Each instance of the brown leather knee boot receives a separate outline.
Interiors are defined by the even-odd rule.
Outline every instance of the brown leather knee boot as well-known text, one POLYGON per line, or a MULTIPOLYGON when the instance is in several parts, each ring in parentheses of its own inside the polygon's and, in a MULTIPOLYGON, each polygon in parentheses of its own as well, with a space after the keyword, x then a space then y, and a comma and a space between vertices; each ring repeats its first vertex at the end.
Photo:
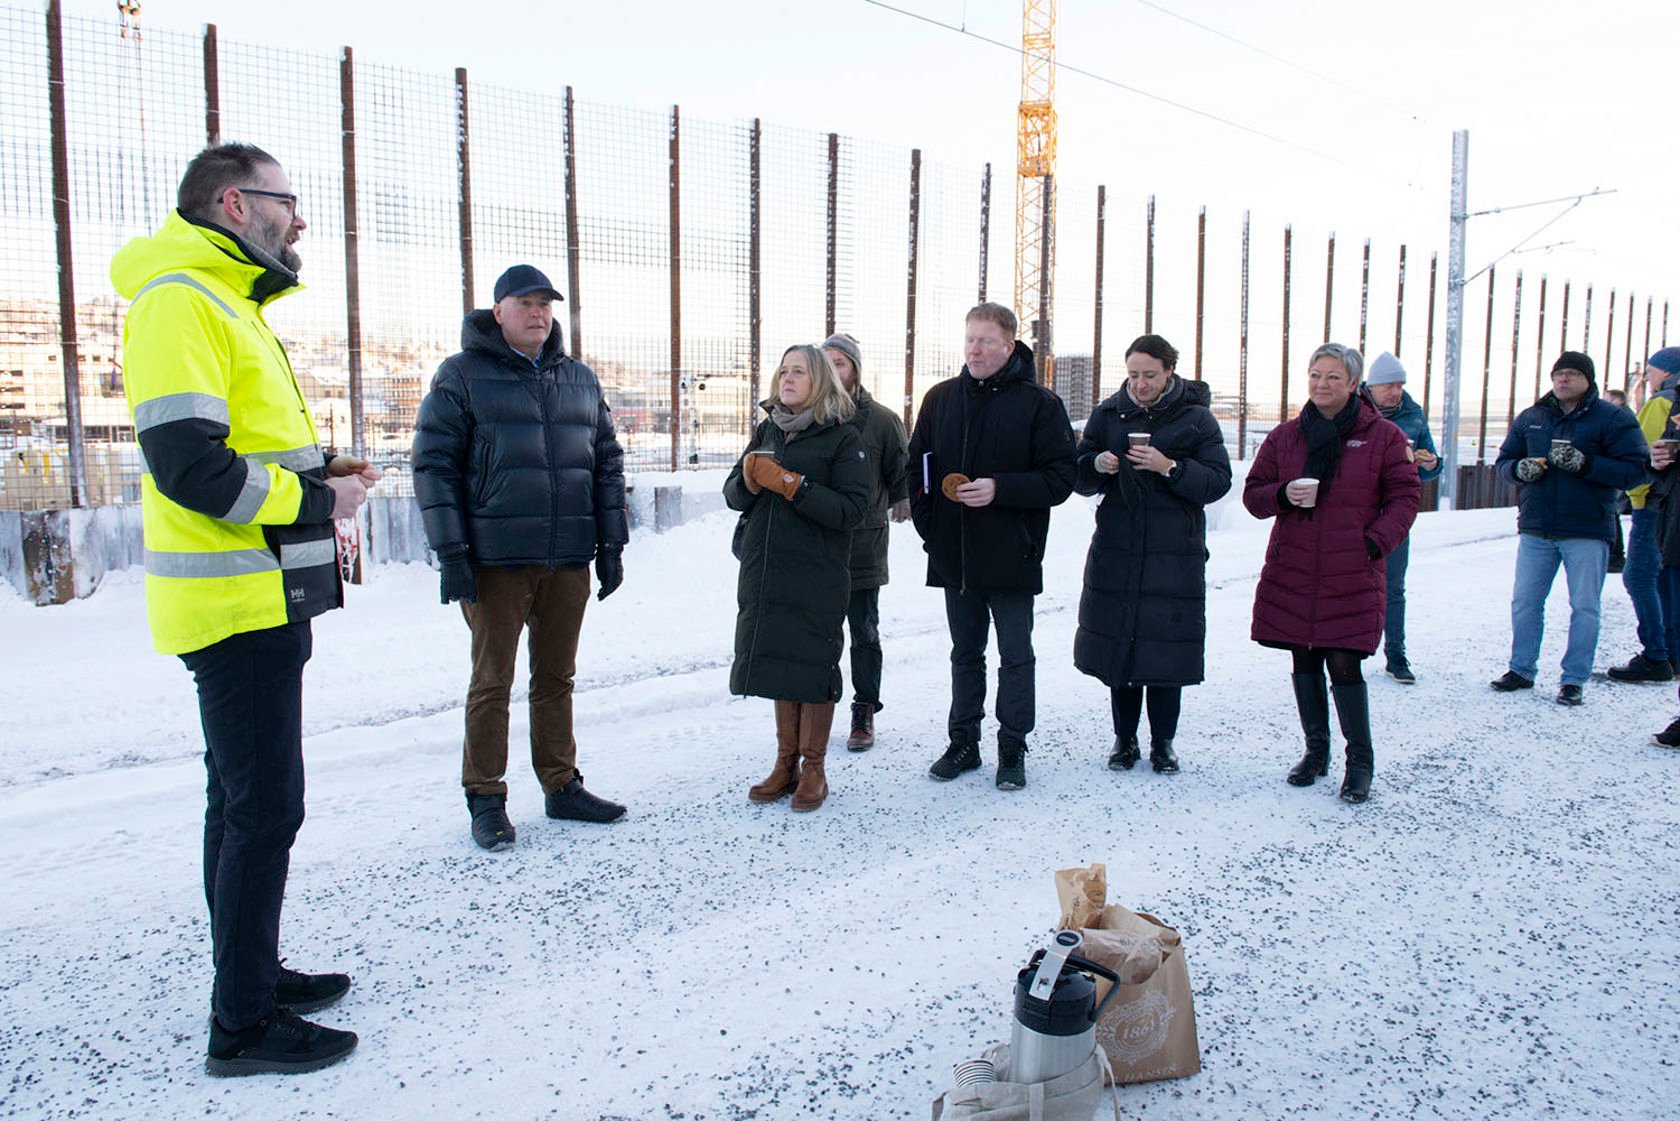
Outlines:
POLYGON ((749 799, 757 804, 777 801, 794 790, 800 778, 799 756, 800 750, 801 707, 797 702, 774 701, 777 736, 777 754, 774 768, 766 780, 749 788, 749 799))
POLYGON ((815 811, 822 805, 828 794, 824 764, 836 704, 831 702, 823 704, 801 704, 799 747, 803 765, 791 805, 795 812, 815 811))

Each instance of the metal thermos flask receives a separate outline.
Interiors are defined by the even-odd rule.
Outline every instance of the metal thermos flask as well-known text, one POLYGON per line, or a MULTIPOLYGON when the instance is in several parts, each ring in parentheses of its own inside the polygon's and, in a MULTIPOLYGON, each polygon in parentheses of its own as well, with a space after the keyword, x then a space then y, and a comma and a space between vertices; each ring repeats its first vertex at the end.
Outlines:
POLYGON ((1088 1060, 1095 1050, 1095 1024, 1104 1007, 1120 991, 1117 973, 1072 953, 1084 941, 1079 931, 1058 931, 1049 950, 1036 950, 1027 967, 1019 971, 1014 994, 1014 1013, 1009 1056, 1009 1081, 1020 1083, 1043 1082, 1073 1070, 1088 1060), (1096 1000, 1096 984, 1090 973, 1114 982, 1100 1005, 1096 1000))

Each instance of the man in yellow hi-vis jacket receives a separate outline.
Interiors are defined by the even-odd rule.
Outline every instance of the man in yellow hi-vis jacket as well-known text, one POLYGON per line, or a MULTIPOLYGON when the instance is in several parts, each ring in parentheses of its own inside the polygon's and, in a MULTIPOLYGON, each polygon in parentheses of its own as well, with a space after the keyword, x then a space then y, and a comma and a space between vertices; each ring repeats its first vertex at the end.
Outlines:
POLYGON ((178 190, 177 208, 156 234, 128 242, 111 262, 113 285, 130 303, 124 334, 125 382, 143 462, 142 496, 148 617, 157 650, 179 656, 195 677, 207 749, 204 885, 211 918, 215 973, 207 1070, 218 1075, 319 1069, 350 1053, 357 1036, 314 1024, 296 1014, 332 1004, 350 988, 345 974, 307 974, 282 968, 278 950, 279 921, 291 846, 305 814, 301 729, 302 671, 312 651, 311 617, 343 604, 332 520, 354 516, 381 472, 362 459, 324 455, 284 349, 262 316, 268 302, 298 288, 296 241, 306 227, 286 174, 272 156, 247 144, 209 147, 190 162, 178 190))

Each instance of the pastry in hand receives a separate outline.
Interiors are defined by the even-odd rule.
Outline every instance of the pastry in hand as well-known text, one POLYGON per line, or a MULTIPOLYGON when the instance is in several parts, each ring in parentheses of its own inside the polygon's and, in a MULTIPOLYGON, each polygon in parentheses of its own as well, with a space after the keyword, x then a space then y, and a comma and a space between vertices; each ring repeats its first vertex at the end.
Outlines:
POLYGON ((959 501, 956 492, 959 487, 969 484, 972 480, 968 477, 960 473, 950 473, 943 477, 941 484, 941 491, 946 498, 953 502, 959 501))

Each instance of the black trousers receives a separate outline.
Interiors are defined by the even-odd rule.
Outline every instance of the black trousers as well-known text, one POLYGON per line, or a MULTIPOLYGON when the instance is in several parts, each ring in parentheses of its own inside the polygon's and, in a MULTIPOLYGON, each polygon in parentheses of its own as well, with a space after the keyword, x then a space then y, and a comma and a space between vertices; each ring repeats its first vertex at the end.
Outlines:
POLYGON ((237 635, 180 657, 195 677, 206 747, 207 799, 204 832, 204 887, 210 913, 215 971, 213 1010, 224 1029, 241 1030, 271 1013, 279 967, 278 941, 281 907, 289 866, 289 851, 304 818, 304 773, 301 740, 302 671, 312 652, 312 633, 308 621, 237 635))
POLYGON ((1035 724, 1035 659, 1032 645, 1033 595, 1019 592, 976 594, 946 588, 945 595, 948 626, 951 637, 952 699, 947 728, 952 742, 978 743, 987 687, 985 656, 990 626, 995 623, 998 640, 999 667, 996 709, 1000 744, 1022 747, 1035 724))
POLYGON ((1182 686, 1125 686, 1111 689, 1111 713, 1116 736, 1127 738, 1137 735, 1147 696, 1151 741, 1175 739, 1181 708, 1182 686))
POLYGON ((869 703, 876 712, 881 710, 880 695, 883 659, 879 633, 879 588, 853 589, 848 604, 847 621, 851 644, 850 653, 851 680, 854 703, 869 703))

